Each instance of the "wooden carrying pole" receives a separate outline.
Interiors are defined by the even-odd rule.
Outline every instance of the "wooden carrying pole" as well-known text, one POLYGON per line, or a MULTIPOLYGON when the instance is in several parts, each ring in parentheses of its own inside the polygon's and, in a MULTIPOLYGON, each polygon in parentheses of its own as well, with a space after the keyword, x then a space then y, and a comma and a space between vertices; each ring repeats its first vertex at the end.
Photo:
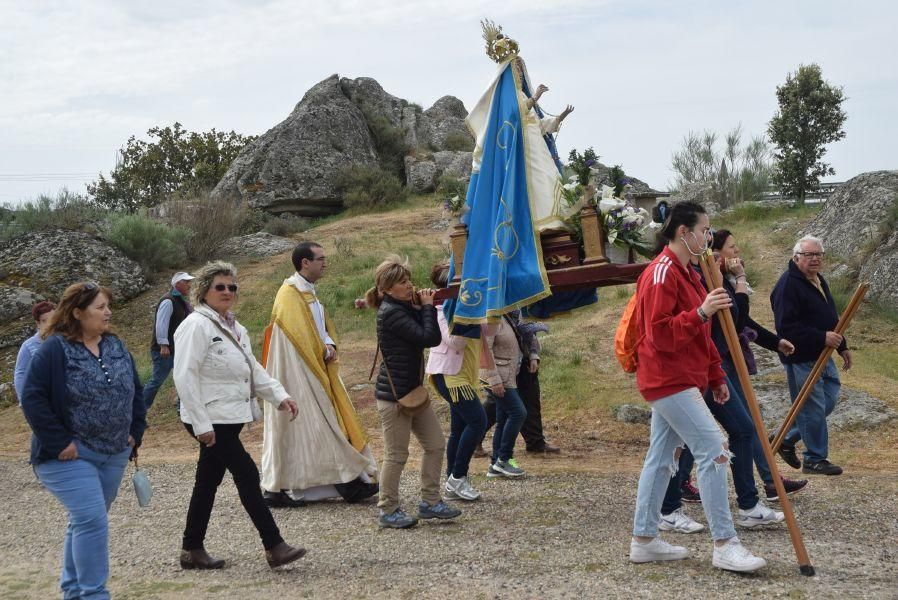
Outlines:
MULTIPOLYGON (((785 491, 772 451, 768 443, 766 430, 764 426, 757 399, 750 381, 750 377, 730 310, 726 309, 716 313, 726 338, 727 345, 734 364, 766 459, 770 469, 799 565, 801 575, 813 576, 816 572, 811 564, 790 502, 785 491)), ((723 287, 721 272, 709 248, 700 258, 700 265, 707 285, 711 290, 723 287)))
MULTIPOLYGON (((828 346, 824 348, 794 401, 783 423, 771 444, 772 452, 777 453, 785 437, 825 368, 835 348, 828 346)), ((834 330, 838 334, 843 335, 857 310, 869 287, 869 283, 863 282, 858 287, 846 308, 843 312, 834 330)))

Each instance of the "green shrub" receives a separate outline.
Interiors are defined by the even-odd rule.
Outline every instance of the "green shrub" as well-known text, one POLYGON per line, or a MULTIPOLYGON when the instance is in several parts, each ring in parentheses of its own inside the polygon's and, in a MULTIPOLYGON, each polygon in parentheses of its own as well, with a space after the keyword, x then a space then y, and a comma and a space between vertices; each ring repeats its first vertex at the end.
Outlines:
POLYGON ((121 215, 113 220, 106 238, 113 245, 151 274, 155 274, 167 268, 182 267, 186 260, 185 243, 189 235, 188 231, 179 227, 171 227, 141 214, 121 215))
POLYGON ((336 186, 342 195, 344 206, 347 208, 367 210, 384 208, 405 201, 408 197, 408 191, 402 184, 398 177, 381 169, 359 166, 353 166, 343 170, 337 178, 336 186))
POLYGON ((436 191, 437 195, 443 198, 450 198, 457 196, 462 199, 466 198, 468 182, 448 174, 444 173, 438 178, 437 182, 436 191))
POLYGON ((281 236, 290 236, 304 231, 309 228, 309 219, 286 213, 276 216, 270 215, 262 230, 272 235, 281 236))
POLYGON ((446 150, 453 151, 473 151, 474 147, 474 139, 469 135, 462 132, 451 132, 445 137, 443 145, 446 150))
POLYGON ((0 239, 7 240, 25 233, 55 229, 83 231, 93 234, 98 233, 103 227, 107 212, 95 206, 84 196, 62 189, 55 196, 41 195, 32 201, 27 201, 15 206, 5 205, 0 216, 0 239))
POLYGON ((366 104, 360 102, 358 105, 363 114, 374 143, 375 149, 382 167, 386 171, 400 177, 404 177, 405 173, 404 159, 410 149, 406 140, 406 129, 399 127, 394 127, 388 119, 366 104))
POLYGON ((243 201, 214 200, 207 194, 201 194, 168 203, 165 210, 166 220, 171 226, 188 230, 184 245, 187 258, 196 263, 214 258, 220 244, 227 239, 240 234, 249 214, 249 209, 243 201))

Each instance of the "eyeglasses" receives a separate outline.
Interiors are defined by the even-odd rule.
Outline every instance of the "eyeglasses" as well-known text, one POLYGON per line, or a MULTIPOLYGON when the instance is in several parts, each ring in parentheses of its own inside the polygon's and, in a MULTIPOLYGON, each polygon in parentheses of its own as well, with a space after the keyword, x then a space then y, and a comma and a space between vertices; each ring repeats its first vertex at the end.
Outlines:
POLYGON ((217 291, 222 292, 226 290, 226 288, 229 292, 236 293, 238 290, 238 284, 225 284, 219 283, 212 287, 217 291))
POLYGON ((807 258, 816 258, 821 259, 825 256, 825 252, 797 252, 796 255, 803 256, 807 258))
POLYGON ((321 256, 313 259, 308 259, 306 260, 315 261, 322 261, 326 260, 326 256, 321 256))

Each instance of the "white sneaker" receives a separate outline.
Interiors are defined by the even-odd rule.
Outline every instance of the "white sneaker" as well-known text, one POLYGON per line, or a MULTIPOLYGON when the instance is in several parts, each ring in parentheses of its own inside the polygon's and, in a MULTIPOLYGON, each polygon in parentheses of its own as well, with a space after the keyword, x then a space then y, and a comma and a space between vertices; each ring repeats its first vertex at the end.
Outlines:
POLYGON ((685 514, 684 510, 682 507, 666 516, 662 514, 659 523, 659 529, 663 531, 669 531, 687 534, 695 533, 701 531, 706 527, 685 514))
POLYGON ((453 486, 451 486, 449 480, 447 479, 444 489, 443 498, 446 500, 460 500, 461 498, 456 492, 453 486))
POLYGON ((664 541, 660 537, 656 537, 646 544, 639 543, 635 539, 631 539, 630 554, 630 561, 636 563, 642 563, 656 561, 661 561, 680 560, 688 557, 689 553, 686 548, 679 546, 674 546, 664 541))
POLYGON ((784 519, 784 513, 770 509, 759 501, 752 510, 747 510, 739 509, 736 523, 741 526, 747 528, 753 528, 769 524, 782 522, 784 519))
POLYGON ((481 493, 472 487, 467 477, 456 478, 450 475, 446 483, 446 490, 451 490, 455 497, 450 499, 458 499, 468 501, 474 501, 480 499, 481 493))
POLYGON ((738 538, 734 536, 722 546, 714 545, 712 562, 713 566, 721 569, 739 572, 751 572, 756 571, 766 566, 766 561, 762 558, 755 556, 746 548, 741 543, 738 538))

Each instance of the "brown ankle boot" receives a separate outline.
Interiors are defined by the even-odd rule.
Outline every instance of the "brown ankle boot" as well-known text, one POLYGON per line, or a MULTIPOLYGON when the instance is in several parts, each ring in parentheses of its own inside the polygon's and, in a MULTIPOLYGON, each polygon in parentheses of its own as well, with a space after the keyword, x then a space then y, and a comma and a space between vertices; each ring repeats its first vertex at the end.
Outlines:
POLYGON ((203 547, 195 550, 181 550, 180 559, 180 566, 184 569, 220 569, 224 567, 225 561, 220 559, 216 559, 210 556, 203 547))
POLYGON ((292 562, 303 557, 306 553, 305 548, 296 548, 289 545, 282 541, 280 544, 265 552, 266 560, 271 568, 275 568, 292 562))

